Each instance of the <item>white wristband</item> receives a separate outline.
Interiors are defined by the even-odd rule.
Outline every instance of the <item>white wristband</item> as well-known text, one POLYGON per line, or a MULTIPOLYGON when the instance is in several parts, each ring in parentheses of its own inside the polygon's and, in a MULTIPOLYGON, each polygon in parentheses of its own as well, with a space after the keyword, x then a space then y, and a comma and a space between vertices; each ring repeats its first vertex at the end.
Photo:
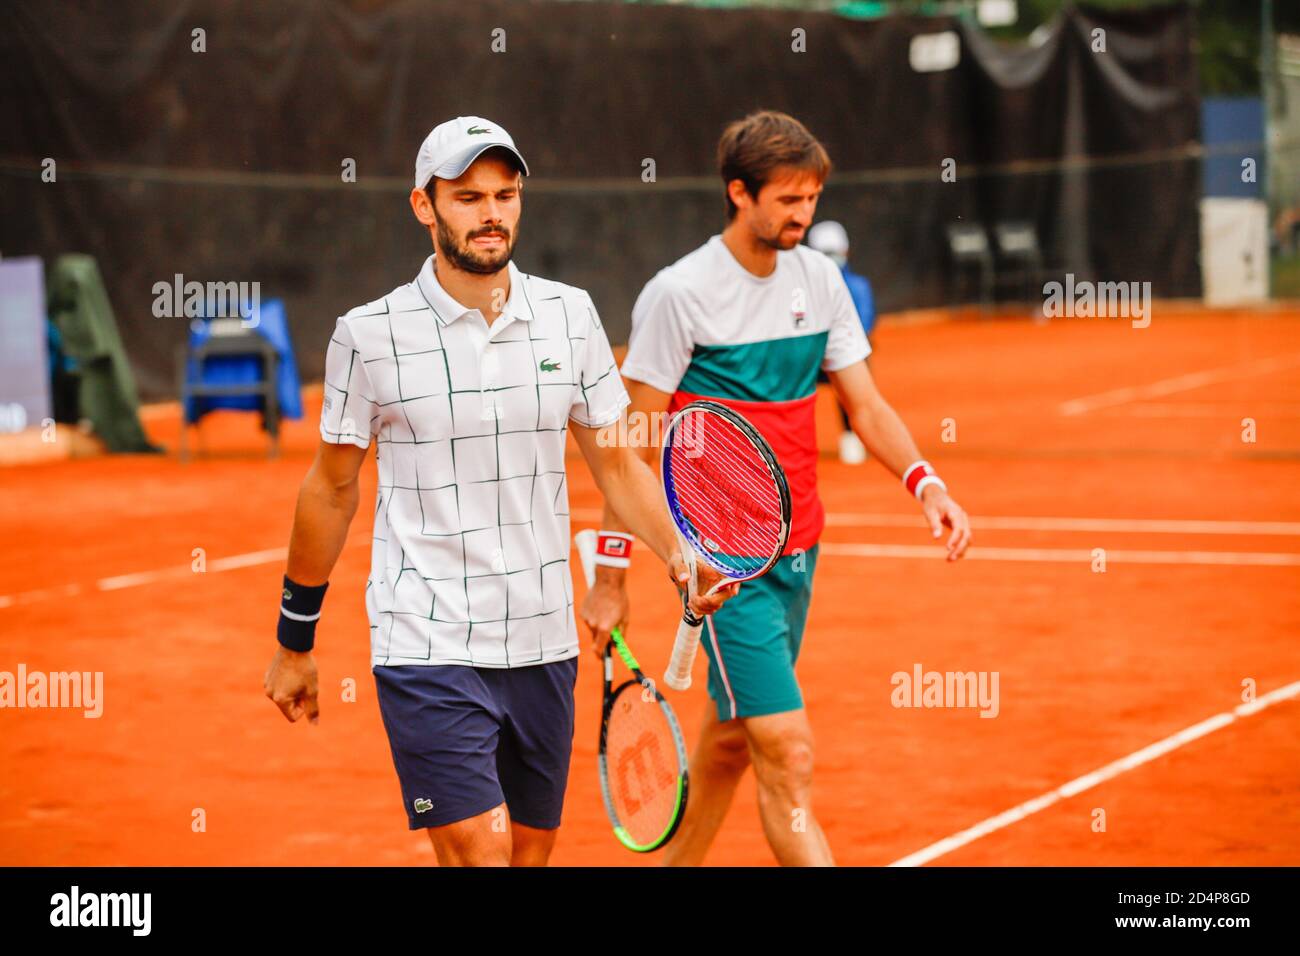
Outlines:
POLYGON ((905 487, 919 500, 923 490, 927 485, 934 484, 946 491, 946 486, 927 460, 918 460, 908 467, 903 473, 902 480, 905 487))
POLYGON ((920 500, 922 496, 923 489, 929 485, 933 484, 946 491, 946 484, 936 475, 927 475, 918 482, 914 493, 916 498, 920 500))

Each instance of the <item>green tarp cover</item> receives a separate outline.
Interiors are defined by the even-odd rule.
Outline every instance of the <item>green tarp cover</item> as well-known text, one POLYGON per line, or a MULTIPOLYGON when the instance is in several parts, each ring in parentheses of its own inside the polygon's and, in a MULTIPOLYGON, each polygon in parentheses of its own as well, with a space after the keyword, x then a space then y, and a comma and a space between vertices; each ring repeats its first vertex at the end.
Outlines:
POLYGON ((57 258, 48 278, 48 311, 62 338, 64 352, 76 361, 80 375, 78 395, 80 417, 91 420, 94 432, 112 452, 162 452, 146 436, 138 416, 139 404, 133 378, 110 302, 95 259, 89 255, 69 254, 57 258))

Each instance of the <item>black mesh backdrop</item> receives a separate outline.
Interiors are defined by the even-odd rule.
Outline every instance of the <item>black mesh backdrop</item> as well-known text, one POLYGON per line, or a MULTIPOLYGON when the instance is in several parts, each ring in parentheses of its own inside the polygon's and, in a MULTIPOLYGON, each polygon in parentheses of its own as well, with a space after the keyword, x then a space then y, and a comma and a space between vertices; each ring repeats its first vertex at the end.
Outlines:
POLYGON ((36 0, 11 0, 0 8, 0 252, 6 255, 89 252, 101 265, 145 397, 167 396, 172 390, 172 349, 184 334, 182 321, 152 317, 152 285, 177 273, 201 281, 259 281, 263 297, 285 297, 304 378, 319 377, 333 317, 412 278, 430 247, 406 204, 416 146, 434 124, 455 115, 485 115, 509 128, 532 165, 517 260, 522 268, 590 289, 616 342, 626 337, 629 309, 645 279, 722 227, 722 195, 712 167, 716 139, 725 122, 760 106, 788 110, 824 140, 837 166, 818 215, 843 220, 854 239, 853 264, 872 278, 882 310, 939 305, 970 294, 950 269, 943 230, 955 219, 1036 221, 1049 265, 1109 280, 1151 280, 1156 296, 1198 295, 1198 115, 1192 14, 1184 4, 1130 16, 1072 9, 1042 47, 1009 49, 944 17, 853 21, 826 14, 547 2, 276 3, 150 0, 52 5, 36 0), (917 74, 907 60, 912 35, 955 29, 962 37, 960 65, 946 72, 917 74), (57 183, 39 181, 40 162, 57 160, 57 183), (943 158, 956 159, 958 182, 940 182, 943 158), (358 183, 340 181, 343 159, 356 159, 358 183), (658 182, 640 181, 644 158, 655 159, 658 182), (206 53, 191 52, 193 29, 206 30, 206 53), (794 29, 806 30, 806 53, 791 51, 794 29), (1106 53, 1090 50, 1095 28, 1106 31, 1106 53), (506 53, 491 51, 495 29, 504 30, 506 53))

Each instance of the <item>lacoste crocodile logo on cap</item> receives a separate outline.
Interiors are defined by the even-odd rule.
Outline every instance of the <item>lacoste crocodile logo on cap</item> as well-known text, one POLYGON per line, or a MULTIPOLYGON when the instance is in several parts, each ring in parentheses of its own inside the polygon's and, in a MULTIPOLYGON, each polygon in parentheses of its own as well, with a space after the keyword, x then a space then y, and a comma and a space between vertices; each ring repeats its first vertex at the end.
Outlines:
POLYGON ((484 128, 475 126, 471 126, 466 132, 470 135, 488 134, 492 131, 488 128, 484 128))

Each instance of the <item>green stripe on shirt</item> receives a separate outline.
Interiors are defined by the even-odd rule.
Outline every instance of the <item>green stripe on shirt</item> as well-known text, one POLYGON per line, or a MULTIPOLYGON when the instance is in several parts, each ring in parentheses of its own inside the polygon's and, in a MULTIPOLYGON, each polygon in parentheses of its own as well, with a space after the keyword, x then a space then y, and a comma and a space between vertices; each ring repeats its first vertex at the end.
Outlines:
POLYGON ((789 401, 805 397, 814 392, 817 376, 826 350, 828 331, 735 345, 696 345, 688 368, 678 387, 682 392, 741 401, 789 401))

